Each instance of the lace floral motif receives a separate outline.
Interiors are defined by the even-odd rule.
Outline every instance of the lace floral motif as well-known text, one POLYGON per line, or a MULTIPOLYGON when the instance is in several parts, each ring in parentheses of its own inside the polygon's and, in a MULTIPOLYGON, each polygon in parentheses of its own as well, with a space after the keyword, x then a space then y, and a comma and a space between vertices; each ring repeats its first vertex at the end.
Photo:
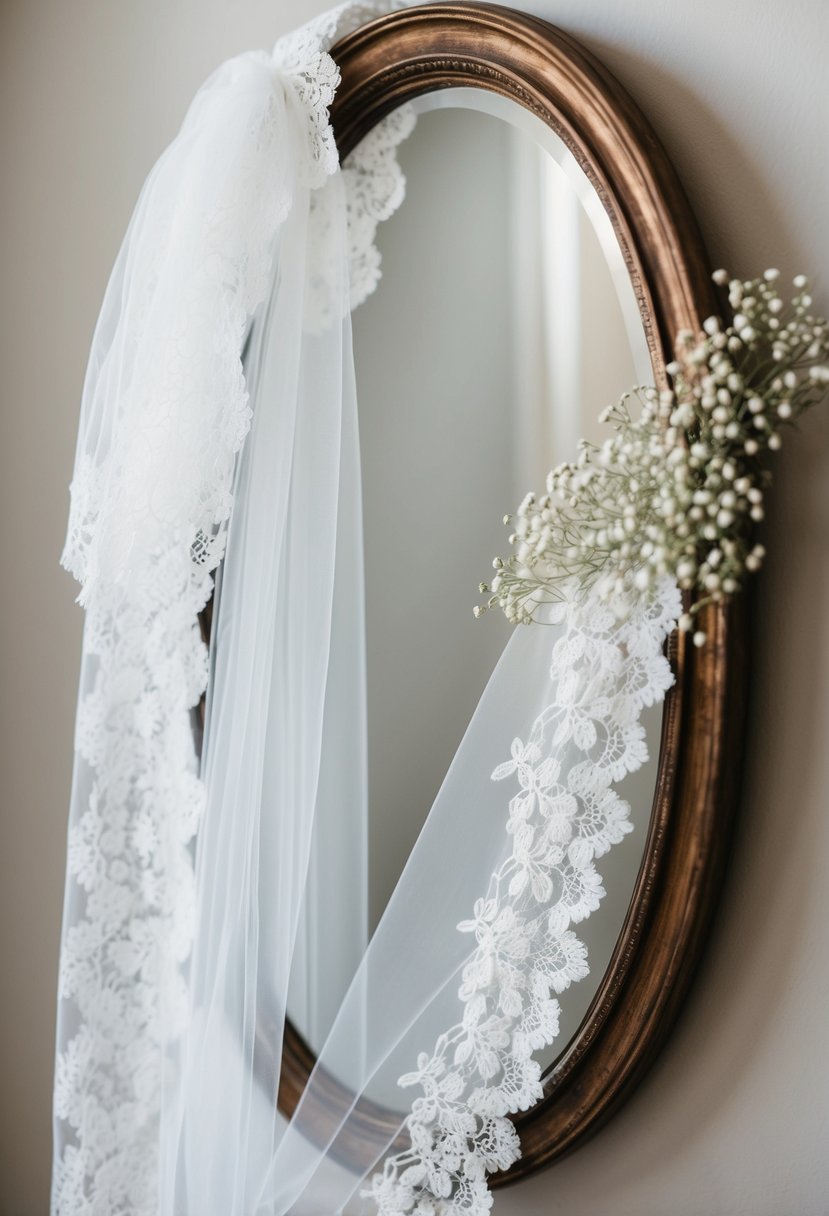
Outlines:
POLYGON ((328 112, 340 80, 340 71, 328 51, 339 39, 368 21, 386 12, 396 5, 368 0, 368 2, 349 2, 339 5, 279 40, 274 48, 273 59, 276 66, 290 76, 308 121, 308 142, 311 152, 307 183, 311 188, 319 187, 338 168, 339 158, 333 131, 328 120, 328 112))
POLYGON ((405 179, 397 159, 397 147, 411 134, 417 118, 411 104, 396 109, 373 128, 343 163, 343 174, 347 203, 351 304, 352 309, 358 307, 375 289, 380 279, 380 255, 374 243, 378 223, 387 220, 401 205, 405 191, 405 179))
POLYGON ((405 179, 396 156, 397 147, 413 130, 417 118, 412 107, 405 104, 380 121, 345 160, 341 175, 346 207, 348 270, 348 295, 341 291, 342 279, 337 259, 338 226, 341 222, 341 202, 337 191, 340 183, 333 179, 312 194, 310 201, 304 323, 309 332, 319 332, 350 309, 356 309, 375 289, 381 278, 379 251, 374 243, 378 223, 391 217, 402 203, 405 192, 405 179))
POLYGON ((674 680, 662 647, 681 610, 677 588, 666 579, 651 602, 631 589, 611 609, 595 595, 568 602, 564 631, 552 653, 553 700, 538 716, 527 739, 514 739, 509 758, 494 769, 491 779, 512 784, 506 829, 512 841, 509 857, 493 875, 488 890, 457 928, 476 942, 463 971, 459 995, 463 1008, 461 1020, 438 1039, 432 1052, 419 1054, 415 1071, 401 1076, 399 1085, 421 1089, 406 1122, 411 1148, 388 1159, 365 1194, 374 1196, 380 1216, 446 1216, 450 1213, 480 1216, 492 1207, 486 1174, 509 1167, 520 1155, 520 1142, 508 1115, 530 1108, 542 1095, 541 1068, 532 1053, 554 1042, 559 1030, 559 994, 589 973, 586 948, 571 927, 592 915, 605 893, 595 863, 630 831, 629 806, 612 787, 648 759, 641 710, 660 701, 674 680))
POLYGON ((347 3, 277 45, 273 58, 256 52, 226 63, 198 95, 176 147, 162 157, 145 190, 106 299, 90 362, 64 565, 82 582, 81 600, 87 608, 82 696, 77 722, 74 809, 69 832, 67 910, 59 979, 60 1039, 56 1064, 55 1115, 60 1127, 53 1188, 54 1216, 157 1216, 159 1113, 165 1062, 162 1029, 175 1035, 188 1017, 186 969, 192 946, 194 898, 193 843, 205 800, 193 743, 191 714, 207 684, 207 655, 196 620, 212 591, 211 573, 222 558, 235 459, 250 426, 250 413, 240 356, 248 318, 267 294, 275 234, 291 205, 294 179, 316 189, 338 166, 327 110, 340 76, 324 47, 388 5, 347 3), (286 155, 285 88, 294 90, 307 117, 307 149, 286 155))

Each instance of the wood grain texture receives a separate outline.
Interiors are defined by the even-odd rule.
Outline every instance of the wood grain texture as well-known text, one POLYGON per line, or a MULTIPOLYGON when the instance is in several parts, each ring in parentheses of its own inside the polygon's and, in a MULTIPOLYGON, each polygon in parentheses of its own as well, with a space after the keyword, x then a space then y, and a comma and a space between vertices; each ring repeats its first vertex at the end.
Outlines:
MULTIPOLYGON (((710 924, 723 871, 741 756, 746 662, 743 605, 706 607, 700 621, 710 640, 699 651, 677 634, 669 649, 677 680, 665 705, 657 783, 646 844, 634 894, 611 961, 578 1032, 545 1077, 545 1096, 533 1109, 514 1118, 522 1140, 522 1157, 508 1173, 492 1177, 493 1186, 513 1181, 555 1161, 592 1135, 631 1093, 657 1055, 681 1007, 710 924)), ((345 157, 380 118, 407 100, 432 90, 461 86, 483 88, 513 100, 536 114, 562 138, 598 192, 620 242, 638 302, 658 382, 663 384, 675 334, 685 326, 695 330, 716 304, 702 241, 682 187, 659 141, 628 93, 590 53, 570 37, 542 20, 490 4, 429 4, 380 18, 343 39, 332 52, 343 74, 331 113, 341 157, 345 157)), ((393 1134, 400 1120, 368 1102, 360 1103, 347 1137, 335 1146, 340 1159, 368 1169, 378 1134, 393 1134)), ((278 1105, 287 1116, 294 1112, 315 1059, 295 1028, 286 1026, 278 1105)), ((321 1139, 351 1099, 333 1078, 325 1078, 316 1110, 307 1110, 302 1126, 321 1139)))

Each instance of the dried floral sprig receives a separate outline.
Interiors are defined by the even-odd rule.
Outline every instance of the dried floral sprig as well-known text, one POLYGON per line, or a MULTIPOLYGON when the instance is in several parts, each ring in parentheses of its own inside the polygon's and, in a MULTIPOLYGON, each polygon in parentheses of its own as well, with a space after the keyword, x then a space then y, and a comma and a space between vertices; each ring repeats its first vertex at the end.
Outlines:
MULTIPOLYGON (((712 278, 727 289, 734 320, 726 327, 718 317, 707 318, 699 335, 686 330, 678 335, 675 361, 667 366, 673 389, 635 388, 601 416, 614 430, 600 447, 582 440, 577 463, 562 463, 548 475, 544 496, 527 495, 512 518, 511 556, 494 560, 495 578, 479 590, 490 597, 474 614, 498 605, 512 623, 527 623, 544 617, 544 607, 561 599, 575 578, 585 591, 595 586, 610 598, 629 578, 645 594, 661 575, 671 574, 682 589, 691 592, 692 606, 679 622, 683 632, 694 629, 693 615, 703 606, 740 592, 749 573, 760 568, 765 550, 752 539, 753 525, 763 519, 765 490, 771 477, 760 462, 764 451, 781 448, 781 432, 821 398, 829 381, 829 324, 813 314, 806 276, 793 279, 795 292, 787 308, 777 289, 779 273, 774 269, 751 281, 732 280, 720 269, 712 278)), ((704 633, 694 632, 695 644, 704 644, 704 633)))

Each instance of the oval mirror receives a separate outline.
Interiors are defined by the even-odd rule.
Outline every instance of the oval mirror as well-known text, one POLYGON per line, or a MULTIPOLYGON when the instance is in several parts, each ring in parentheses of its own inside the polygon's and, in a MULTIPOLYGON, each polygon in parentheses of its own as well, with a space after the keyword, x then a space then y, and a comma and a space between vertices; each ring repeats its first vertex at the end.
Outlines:
MULTIPOLYGON (((377 234, 384 275, 379 289, 353 316, 360 421, 366 565, 369 794, 368 841, 331 838, 307 897, 290 995, 279 1106, 292 1114, 371 930, 378 923, 510 630, 496 613, 472 623, 477 582, 506 541, 501 517, 559 461, 574 458, 579 437, 595 438, 599 412, 635 383, 661 383, 671 339, 682 326, 696 328, 711 303, 704 254, 681 188, 654 136, 625 92, 587 52, 544 22, 490 6, 431 5, 383 17, 346 38, 333 52, 344 77, 331 113, 342 158, 389 112, 404 103, 417 111, 417 124, 397 152, 407 182, 405 203, 377 234), (350 907, 349 867, 368 857, 368 908, 350 907)), ((562 1000, 561 1034, 544 1061, 545 1098, 517 1121, 524 1153, 507 1180, 551 1162, 593 1132, 635 1084, 659 1047, 679 1006, 709 919, 722 858, 731 779, 724 763, 726 729, 738 731, 742 664, 733 636, 740 630, 724 609, 711 608, 705 626, 712 644, 693 656, 677 641, 671 655, 677 681, 664 706, 646 716, 650 761, 620 787, 631 806, 633 830, 602 865, 607 898, 582 929, 592 973, 562 1000)), ((389 1124, 400 1124, 400 1099, 380 1092, 366 1118, 383 1121, 387 1101, 389 1124)))

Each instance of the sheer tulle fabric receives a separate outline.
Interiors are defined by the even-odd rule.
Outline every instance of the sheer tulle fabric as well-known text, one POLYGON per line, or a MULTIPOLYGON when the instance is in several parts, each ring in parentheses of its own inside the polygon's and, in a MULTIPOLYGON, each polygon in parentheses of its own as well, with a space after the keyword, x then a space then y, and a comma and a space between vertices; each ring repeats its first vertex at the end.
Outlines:
POLYGON ((297 199, 280 233, 277 278, 267 310, 254 324, 245 372, 256 393, 252 431, 241 459, 212 640, 213 657, 202 765, 207 801, 196 849, 196 919, 190 979, 190 1022, 182 1038, 172 1044, 178 1067, 162 1122, 162 1211, 204 1213, 251 1212, 280 1135, 276 1101, 287 993, 315 830, 338 834, 341 852, 327 925, 314 925, 314 940, 320 951, 329 939, 343 945, 337 964, 360 959, 365 935, 366 783, 360 474, 349 322, 345 216, 341 181, 335 177, 325 189, 329 217, 329 290, 338 304, 338 320, 315 334, 303 328, 307 210, 297 199))
POLYGON ((389 1148, 393 1135, 377 1129, 372 1138, 356 1106, 367 1099, 398 1113, 398 1133, 411 1107, 412 1091, 398 1087, 398 1078, 416 1067, 417 1056, 458 1020, 460 974, 474 947, 468 935, 456 932, 456 925, 471 914, 473 906, 510 850, 503 793, 490 779, 491 757, 500 757, 516 729, 529 728, 550 694, 549 631, 517 631, 492 677, 404 871, 340 1009, 293 1120, 275 1154, 257 1213, 375 1211, 374 1204, 359 1195, 362 1185, 389 1148), (349 1093, 339 1110, 330 1100, 332 1077, 349 1093), (359 1144, 359 1165, 350 1160, 355 1139, 359 1144))
POLYGON ((585 948, 573 928, 597 910, 603 895, 599 860, 631 830, 629 807, 614 788, 648 759, 641 710, 661 701, 673 678, 662 648, 680 607, 677 589, 666 579, 646 601, 626 587, 609 603, 573 595, 546 627, 516 630, 491 678, 415 846, 342 1005, 294 1117, 276 1151, 256 1213, 358 1212, 483 1213, 491 1206, 485 1175, 512 1164, 521 1150, 507 1115, 529 1107, 541 1096, 540 1067, 532 1054, 558 1037, 559 996, 590 972, 585 948), (381 1125, 367 1113, 366 1102, 398 1114, 381 1125))

